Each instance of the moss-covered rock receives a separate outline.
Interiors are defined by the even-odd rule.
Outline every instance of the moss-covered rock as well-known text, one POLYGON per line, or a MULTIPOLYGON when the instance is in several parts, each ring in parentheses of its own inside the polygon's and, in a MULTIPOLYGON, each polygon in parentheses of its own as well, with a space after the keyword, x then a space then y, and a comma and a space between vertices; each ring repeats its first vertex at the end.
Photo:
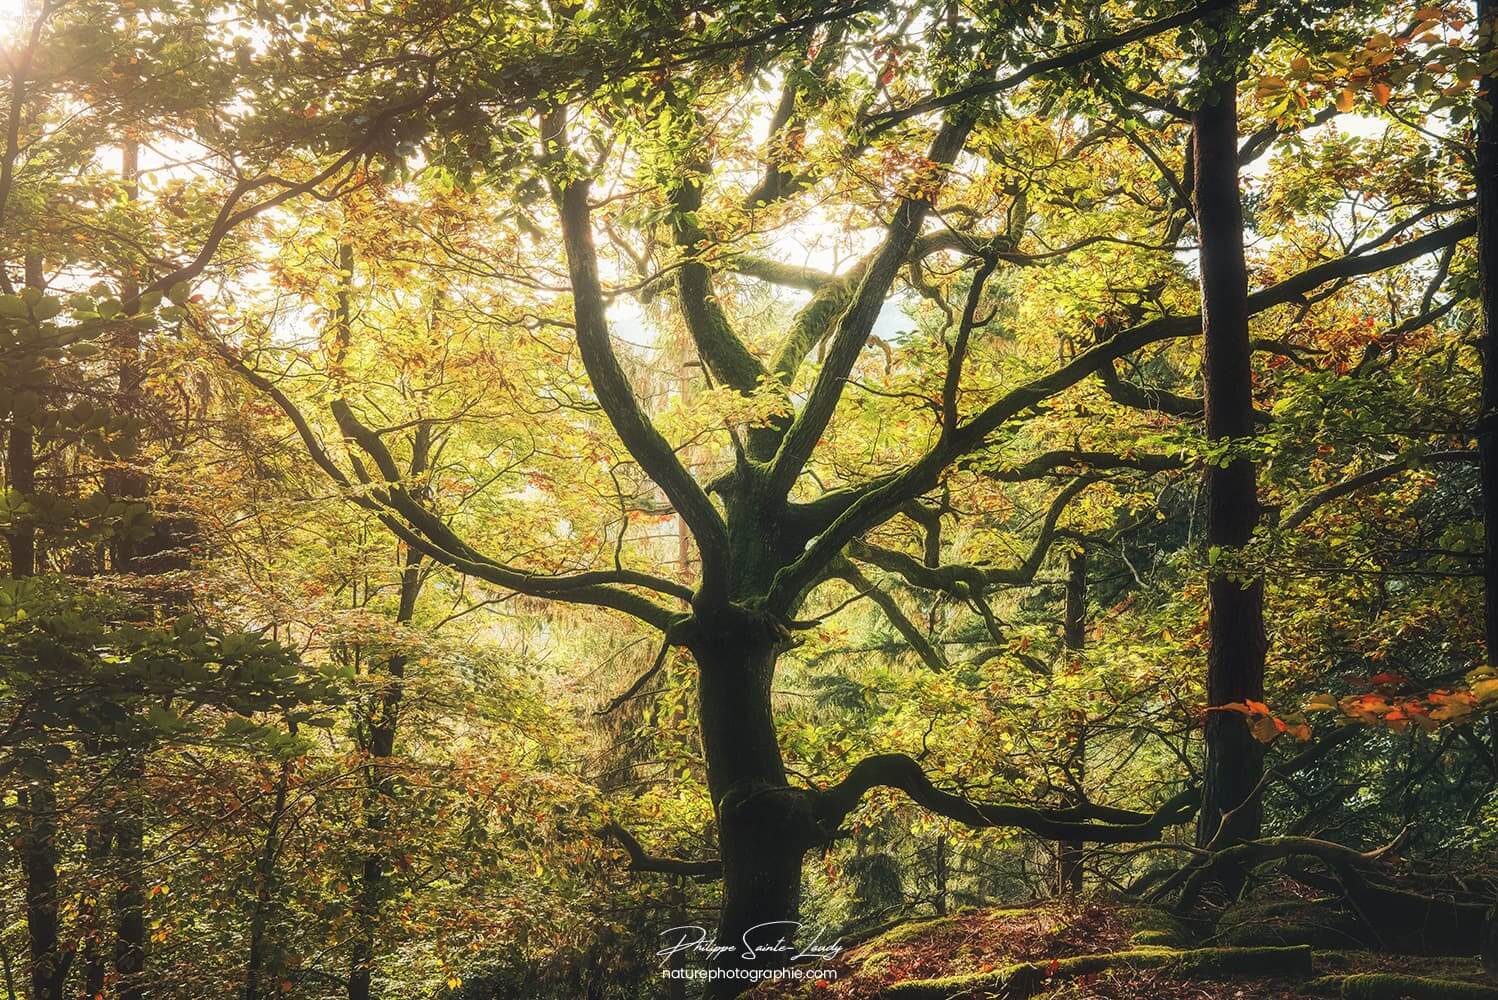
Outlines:
POLYGON ((1368 973, 1348 976, 1342 979, 1340 996, 1345 1000, 1498 1000, 1498 988, 1452 980, 1437 979, 1382 973, 1368 973))
POLYGON ((1356 916, 1327 901, 1280 900, 1269 902, 1248 902, 1232 907, 1221 916, 1213 943, 1234 947, 1290 946, 1303 944, 1322 949, 1355 948, 1367 944, 1366 931, 1356 916))
POLYGON ((1334 974, 1317 977, 1299 986, 1300 992, 1313 996, 1324 997, 1340 997, 1343 982, 1347 978, 1345 974, 1334 974))
POLYGON ((1195 940, 1188 928, 1178 919, 1164 909, 1152 907, 1142 907, 1128 911, 1127 919, 1134 932, 1130 939, 1131 943, 1137 946, 1184 948, 1194 944, 1195 940))
POLYGON ((1074 957, 1045 962, 1022 963, 992 972, 904 982, 887 987, 880 995, 895 1000, 979 1000, 983 998, 1026 1000, 1061 980, 1116 969, 1140 969, 1161 970, 1187 977, 1210 979, 1239 975, 1305 977, 1311 974, 1312 953, 1308 947, 1284 948, 1212 948, 1185 950, 1145 948, 1113 953, 1074 957))
MULTIPOLYGON (((959 925, 966 917, 968 911, 960 911, 948 915, 908 921, 900 923, 862 942, 861 947, 878 950, 909 942, 942 929, 959 925)), ((1011 911, 995 911, 1000 914, 1011 911)))

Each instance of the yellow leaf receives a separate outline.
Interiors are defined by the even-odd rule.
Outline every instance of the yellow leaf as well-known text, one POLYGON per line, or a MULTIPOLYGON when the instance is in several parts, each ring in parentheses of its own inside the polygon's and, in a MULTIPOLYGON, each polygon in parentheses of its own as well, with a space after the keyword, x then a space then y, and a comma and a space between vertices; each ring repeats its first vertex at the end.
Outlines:
POLYGON ((1286 88, 1287 82, 1284 78, 1272 75, 1261 78, 1256 87, 1256 96, 1261 99, 1279 94, 1286 88))
POLYGON ((1266 716, 1255 719, 1251 724, 1251 733, 1257 741, 1268 744, 1273 741, 1281 731, 1274 718, 1266 716))
POLYGON ((1471 691, 1480 703, 1485 703, 1498 698, 1498 678, 1482 679, 1471 685, 1471 691))
POLYGON ((460 977, 454 975, 447 979, 446 984, 449 989, 456 989, 461 985, 462 981, 460 977))
POLYGON ((1335 711, 1339 709, 1338 701, 1333 695, 1326 693, 1320 693, 1311 696, 1305 703, 1303 707, 1305 711, 1335 711))
POLYGON ((1355 95, 1351 89, 1344 88, 1337 93, 1335 104, 1338 110, 1345 113, 1351 111, 1354 105, 1355 95))

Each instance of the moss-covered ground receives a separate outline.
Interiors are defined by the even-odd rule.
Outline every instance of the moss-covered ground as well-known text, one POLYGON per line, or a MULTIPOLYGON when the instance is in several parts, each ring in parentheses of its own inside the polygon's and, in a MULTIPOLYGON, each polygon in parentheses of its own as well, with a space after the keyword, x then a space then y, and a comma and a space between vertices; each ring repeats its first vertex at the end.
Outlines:
POLYGON ((1028 1000, 1310 1000, 1317 997, 1362 1000, 1498 1000, 1498 989, 1484 979, 1478 959, 1426 958, 1388 953, 1353 940, 1339 921, 1306 912, 1305 907, 1267 908, 1230 915, 1213 930, 1191 929, 1163 911, 1095 902, 1077 904, 1041 903, 1019 907, 981 909, 899 924, 849 948, 830 964, 836 975, 823 980, 784 981, 760 986, 749 995, 756 1000, 1028 1000))

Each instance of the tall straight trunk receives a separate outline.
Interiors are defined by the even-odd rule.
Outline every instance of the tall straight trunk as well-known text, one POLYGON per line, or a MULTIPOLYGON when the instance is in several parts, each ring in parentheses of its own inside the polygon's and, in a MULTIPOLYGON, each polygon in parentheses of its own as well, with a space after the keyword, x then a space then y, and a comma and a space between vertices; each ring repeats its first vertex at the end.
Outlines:
MULTIPOLYGON (((1482 331, 1479 341, 1482 370, 1482 384, 1477 442, 1479 453, 1484 529, 1484 602, 1487 663, 1492 664, 1498 656, 1498 76, 1485 73, 1479 84, 1479 98, 1484 101, 1489 113, 1478 116, 1475 171, 1478 218, 1477 244, 1482 331)), ((1486 38, 1488 46, 1498 45, 1498 0, 1477 0, 1476 9, 1479 38, 1486 38)), ((1489 977, 1498 980, 1498 919, 1491 915, 1483 934, 1482 958, 1489 977)), ((1489 738, 1492 751, 1498 755, 1498 723, 1489 722, 1489 738)))
POLYGON ((118 773, 125 800, 115 822, 117 889, 114 899, 116 937, 114 957, 114 967, 119 983, 118 1000, 142 1000, 147 995, 143 981, 146 935, 144 877, 145 862, 144 845, 145 817, 144 813, 145 755, 134 748, 127 748, 118 773))
POLYGON ((30 956, 30 995, 33 1000, 62 1000, 67 965, 60 947, 59 897, 56 858, 56 797, 51 779, 39 778, 27 786, 21 797, 23 830, 21 847, 30 956))
MULTIPOLYGON (((363 824, 366 836, 375 843, 362 860, 357 905, 357 924, 351 953, 348 994, 349 1000, 369 1000, 374 966, 374 943, 387 880, 386 853, 379 845, 389 825, 389 808, 395 792, 390 765, 394 752, 407 658, 398 652, 387 660, 383 687, 367 721, 369 763, 367 769, 363 824)), ((419 553, 408 549, 402 573, 396 621, 403 626, 412 620, 423 582, 419 553)))
MULTIPOLYGON (((1484 526, 1485 637, 1489 664, 1498 656, 1498 80, 1491 74, 1483 76, 1478 92, 1491 112, 1478 118, 1475 176, 1479 220, 1477 237, 1483 331, 1479 340, 1482 366, 1482 388, 1478 438, 1484 526)), ((1487 26, 1489 45, 1498 44, 1498 5, 1498 0, 1477 0, 1478 27, 1487 26)))
MULTIPOLYGON (((118 773, 123 800, 114 825, 118 883, 114 903, 116 936, 113 965, 119 982, 118 1000, 142 1000, 146 996, 143 980, 146 946, 144 873, 145 861, 146 758, 143 748, 126 746, 118 773)), ((133 325, 125 324, 119 335, 122 359, 118 377, 116 409, 131 416, 140 414, 142 380, 139 333, 133 325)), ((128 465, 115 471, 105 486, 113 499, 141 502, 147 499, 149 484, 144 473, 128 465)), ((112 560, 114 572, 140 572, 138 545, 132 538, 117 535, 112 541, 112 560)), ((129 139, 122 146, 122 173, 131 202, 138 197, 138 142, 129 139)), ((122 300, 138 298, 139 286, 131 275, 121 280, 122 300)), ((122 450, 127 461, 135 460, 138 442, 128 440, 122 450)))
MULTIPOLYGON (((389 809, 396 790, 390 766, 396 741, 407 657, 398 651, 386 660, 383 687, 365 719, 368 757, 363 814, 364 834, 373 844, 362 860, 356 902, 356 926, 351 949, 348 982, 348 1000, 370 1000, 376 935, 388 879, 386 851, 379 844, 389 827, 389 809)), ((351 344, 354 253, 351 244, 339 244, 341 282, 334 321, 337 357, 342 358, 351 344)), ((396 623, 403 627, 412 622, 424 581, 420 553, 407 548, 400 578, 396 623)), ((426 471, 432 443, 431 427, 418 423, 412 438, 409 473, 414 477, 426 471)))
POLYGON ((944 835, 938 835, 935 842, 933 863, 934 877, 934 909, 939 916, 947 915, 949 907, 949 861, 948 857, 949 849, 947 839, 944 835))
POLYGON ((14 968, 11 954, 8 948, 0 947, 0 974, 3 978, 8 1000, 19 1000, 20 995, 17 991, 17 987, 14 968))
MULTIPOLYGON (((1085 646, 1088 563, 1086 551, 1079 551, 1069 556, 1065 592, 1063 639, 1066 650, 1079 653, 1085 646)), ((1083 885, 1084 846, 1083 841, 1066 841, 1061 844, 1058 859, 1058 894, 1075 896, 1081 893, 1083 885)), ((1074 717, 1070 763, 1072 776, 1079 785, 1084 779, 1086 767, 1086 713, 1080 712, 1074 717)))
MULTIPOLYGON (((132 323, 122 323, 115 336, 121 359, 117 376, 116 407, 121 414, 138 419, 141 411, 143 376, 140 361, 141 342, 138 329, 132 323)), ((149 488, 147 477, 137 468, 125 464, 106 473, 106 491, 112 499, 139 502, 146 501, 149 488)), ((111 539, 111 558, 115 572, 139 572, 141 552, 134 538, 118 534, 111 539)), ((122 146, 122 176, 125 183, 127 199, 132 202, 138 198, 139 148, 137 141, 128 140, 122 146)), ((134 275, 127 274, 121 278, 121 301, 130 301, 139 297, 139 285, 134 275)), ((139 442, 132 437, 122 442, 122 457, 128 462, 136 458, 139 442)))
MULTIPOLYGON (((82 940, 80 955, 81 994, 84 1000, 90 1000, 103 994, 107 971, 107 958, 103 949, 106 941, 106 913, 100 904, 106 867, 111 851, 113 836, 113 826, 106 809, 101 809, 98 815, 93 818, 85 835, 85 853, 90 870, 99 881, 88 888, 88 894, 80 907, 80 920, 82 940)), ((86 749, 87 756, 97 759, 99 751, 96 739, 86 749)))
MULTIPOLYGON (((1266 647, 1262 577, 1245 576, 1230 564, 1250 541, 1260 516, 1254 462, 1241 456, 1223 466, 1211 465, 1206 472, 1207 543, 1216 563, 1208 568, 1209 632, 1205 784, 1197 831, 1197 845, 1225 845, 1259 836, 1262 810, 1256 792, 1262 774, 1263 750, 1241 713, 1213 710, 1214 706, 1263 698, 1266 647)), ((1254 431, 1246 272, 1237 162, 1236 68, 1216 49, 1203 68, 1215 80, 1193 118, 1196 214, 1199 233, 1206 432, 1211 441, 1247 439, 1254 431)))
MULTIPOLYGON (((22 796, 22 830, 20 850, 23 870, 30 967, 30 997, 34 1000, 61 1000, 67 968, 60 946, 56 798, 51 774, 41 773, 28 783, 22 796)), ((13 491, 27 496, 35 492, 36 459, 33 415, 13 412, 6 448, 7 485, 13 491)), ((36 527, 28 517, 16 517, 7 536, 12 579, 32 577, 37 570, 36 527)), ((38 289, 44 287, 43 262, 38 256, 27 255, 24 264, 26 286, 38 289)))
POLYGON ((279 835, 280 827, 286 808, 292 763, 288 760, 281 765, 275 790, 273 809, 267 828, 265 840, 257 860, 255 876, 256 894, 251 916, 250 939, 246 965, 246 982, 243 1000, 259 1000, 262 994, 261 979, 264 967, 268 924, 274 897, 275 863, 280 844, 279 835))

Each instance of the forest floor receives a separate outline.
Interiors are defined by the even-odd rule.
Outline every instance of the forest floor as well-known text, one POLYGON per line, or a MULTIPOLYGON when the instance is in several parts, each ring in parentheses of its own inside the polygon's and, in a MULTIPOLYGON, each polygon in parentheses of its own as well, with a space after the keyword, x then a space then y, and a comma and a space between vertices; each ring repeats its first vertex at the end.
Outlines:
POLYGON ((1486 985, 1478 959, 1434 958, 1381 953, 1355 947, 1314 948, 1270 934, 1266 945, 1263 925, 1256 925, 1257 941, 1228 947, 1220 935, 1199 940, 1163 912, 1096 902, 1067 906, 1053 903, 976 910, 899 924, 853 945, 829 965, 838 972, 834 980, 766 983, 747 995, 754 1000, 1026 1000, 1303 1000, 1341 996, 1351 1000, 1498 999, 1498 990, 1486 985))

